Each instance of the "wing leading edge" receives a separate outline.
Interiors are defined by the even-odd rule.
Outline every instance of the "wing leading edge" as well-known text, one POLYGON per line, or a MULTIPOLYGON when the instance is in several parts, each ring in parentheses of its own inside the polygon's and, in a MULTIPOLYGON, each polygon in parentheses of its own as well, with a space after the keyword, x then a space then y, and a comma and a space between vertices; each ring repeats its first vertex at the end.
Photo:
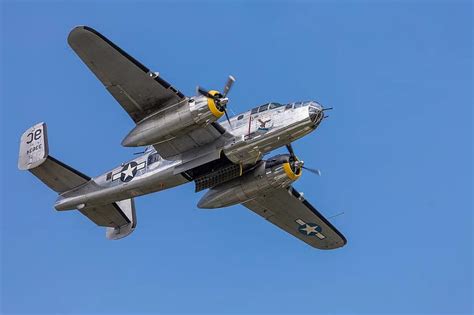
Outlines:
POLYGON ((146 67, 138 61, 97 31, 87 26, 78 26, 71 31, 68 37, 68 42, 71 47, 89 68, 105 86, 106 88, 136 123, 148 116, 152 113, 171 105, 176 104, 185 99, 185 96, 167 82, 152 72, 146 67))
POLYGON ((288 189, 281 188, 258 197, 250 201, 243 203, 243 205, 277 226, 308 244, 313 247, 320 249, 334 249, 344 246, 347 242, 346 238, 318 211, 306 200, 303 199, 300 193, 290 186, 288 189))
MULTIPOLYGON (((87 26, 78 26, 71 31, 68 38, 68 43, 81 59, 103 84, 133 120, 137 124, 145 118, 156 112, 172 106, 178 106, 185 103, 186 98, 183 94, 160 77, 156 75, 138 61, 97 31, 87 26)), ((192 130, 188 133, 166 141, 154 144, 155 149, 164 159, 173 159, 180 158, 180 154, 191 152, 187 155, 207 153, 205 152, 194 152, 204 145, 210 146, 225 133, 225 129, 216 122, 205 127, 192 130)), ((208 155, 208 159, 214 159, 214 155, 208 155)))

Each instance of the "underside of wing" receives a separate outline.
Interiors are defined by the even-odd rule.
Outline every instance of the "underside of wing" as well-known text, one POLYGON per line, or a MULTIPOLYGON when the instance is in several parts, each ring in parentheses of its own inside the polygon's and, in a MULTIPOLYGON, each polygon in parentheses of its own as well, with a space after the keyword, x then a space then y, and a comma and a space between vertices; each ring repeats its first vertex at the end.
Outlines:
POLYGON ((186 98, 183 94, 131 56, 94 29, 86 26, 78 26, 71 31, 68 38, 68 43, 83 61, 104 85, 107 89, 131 117, 137 123, 152 113, 178 103, 186 98))
POLYGON ((290 186, 288 189, 281 188, 262 195, 250 201, 243 203, 243 205, 277 226, 315 248, 322 249, 334 249, 344 246, 347 242, 344 236, 318 211, 306 200, 303 199, 301 194, 290 186))

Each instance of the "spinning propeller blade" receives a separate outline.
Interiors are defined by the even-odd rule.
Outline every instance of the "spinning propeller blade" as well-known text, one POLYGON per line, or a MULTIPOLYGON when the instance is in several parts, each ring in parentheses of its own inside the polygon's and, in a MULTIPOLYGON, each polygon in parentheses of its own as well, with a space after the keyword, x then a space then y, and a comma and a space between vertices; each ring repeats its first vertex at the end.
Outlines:
POLYGON ((235 78, 231 75, 229 75, 226 85, 224 86, 223 95, 225 97, 226 97, 231 88, 235 81, 235 78))
MULTIPOLYGON (((310 172, 319 176, 321 176, 321 172, 319 169, 315 169, 307 167, 303 165, 304 163, 303 161, 299 161, 299 162, 297 166, 309 171, 310 172)), ((293 162, 293 163, 298 162, 298 159, 297 159, 291 144, 292 143, 288 144, 287 143, 286 147, 290 155, 290 160, 294 161, 293 162)))
POLYGON ((303 166, 302 167, 302 168, 309 171, 310 172, 319 176, 321 176, 321 171, 318 169, 314 169, 303 166))
POLYGON ((229 75, 228 79, 224 87, 223 94, 220 93, 220 92, 213 95, 207 90, 199 86, 197 88, 197 92, 202 95, 213 100, 220 111, 224 111, 224 113, 228 122, 230 127, 232 128, 232 127, 227 111, 227 105, 229 101, 230 100, 226 97, 229 92, 235 81, 235 79, 233 76, 229 75))
POLYGON ((291 143, 289 144, 287 144, 286 147, 288 151, 289 152, 291 157, 294 158, 295 158, 294 150, 293 149, 291 143))
POLYGON ((231 128, 232 130, 233 128, 230 121, 227 111, 226 109, 224 112, 227 120, 229 124, 229 125, 231 128))

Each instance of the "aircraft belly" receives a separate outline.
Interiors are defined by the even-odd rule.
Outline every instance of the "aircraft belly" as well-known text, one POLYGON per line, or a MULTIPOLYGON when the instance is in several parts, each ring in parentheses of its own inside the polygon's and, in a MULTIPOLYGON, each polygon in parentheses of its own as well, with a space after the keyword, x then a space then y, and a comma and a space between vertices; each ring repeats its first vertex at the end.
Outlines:
POLYGON ((309 133, 314 130, 309 123, 300 123, 272 129, 267 132, 259 134, 254 132, 241 137, 224 148, 224 153, 229 159, 235 163, 250 164, 254 163, 265 154, 273 150, 289 143, 309 133))
POLYGON ((136 179, 113 186, 105 187, 98 186, 93 180, 77 191, 59 197, 55 205, 56 210, 70 210, 82 206, 104 205, 113 202, 164 190, 189 182, 182 174, 174 174, 167 169, 166 172, 157 172, 153 174, 146 174, 136 178, 136 179))

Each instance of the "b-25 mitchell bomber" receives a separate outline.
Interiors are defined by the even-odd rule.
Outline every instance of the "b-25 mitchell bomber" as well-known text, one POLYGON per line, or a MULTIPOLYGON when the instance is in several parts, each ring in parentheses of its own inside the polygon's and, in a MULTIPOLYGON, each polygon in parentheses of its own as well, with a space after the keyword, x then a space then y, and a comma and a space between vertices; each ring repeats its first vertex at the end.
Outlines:
POLYGON ((147 147, 142 155, 92 179, 49 155, 46 123, 40 123, 28 129, 21 138, 18 166, 20 170, 28 170, 59 195, 54 206, 56 210, 63 211, 76 209, 96 224, 105 227, 107 239, 120 239, 134 231, 137 222, 134 201, 134 197, 160 191, 193 181, 196 191, 209 189, 198 203, 198 208, 218 208, 241 204, 292 235, 318 249, 332 249, 344 246, 346 242, 344 236, 293 187, 292 183, 302 175, 305 163, 294 154, 291 143, 315 130, 324 118, 324 109, 318 102, 313 101, 284 104, 270 103, 262 105, 231 118, 227 114, 228 94, 235 80, 230 76, 222 92, 197 88, 197 95, 188 97, 95 30, 86 26, 78 26, 70 32, 67 42, 129 115, 136 125, 122 141, 122 145, 128 147, 147 147), (287 146, 288 154, 281 154, 265 159, 264 155, 282 146, 287 146), (217 122, 225 114, 226 120, 217 122))

